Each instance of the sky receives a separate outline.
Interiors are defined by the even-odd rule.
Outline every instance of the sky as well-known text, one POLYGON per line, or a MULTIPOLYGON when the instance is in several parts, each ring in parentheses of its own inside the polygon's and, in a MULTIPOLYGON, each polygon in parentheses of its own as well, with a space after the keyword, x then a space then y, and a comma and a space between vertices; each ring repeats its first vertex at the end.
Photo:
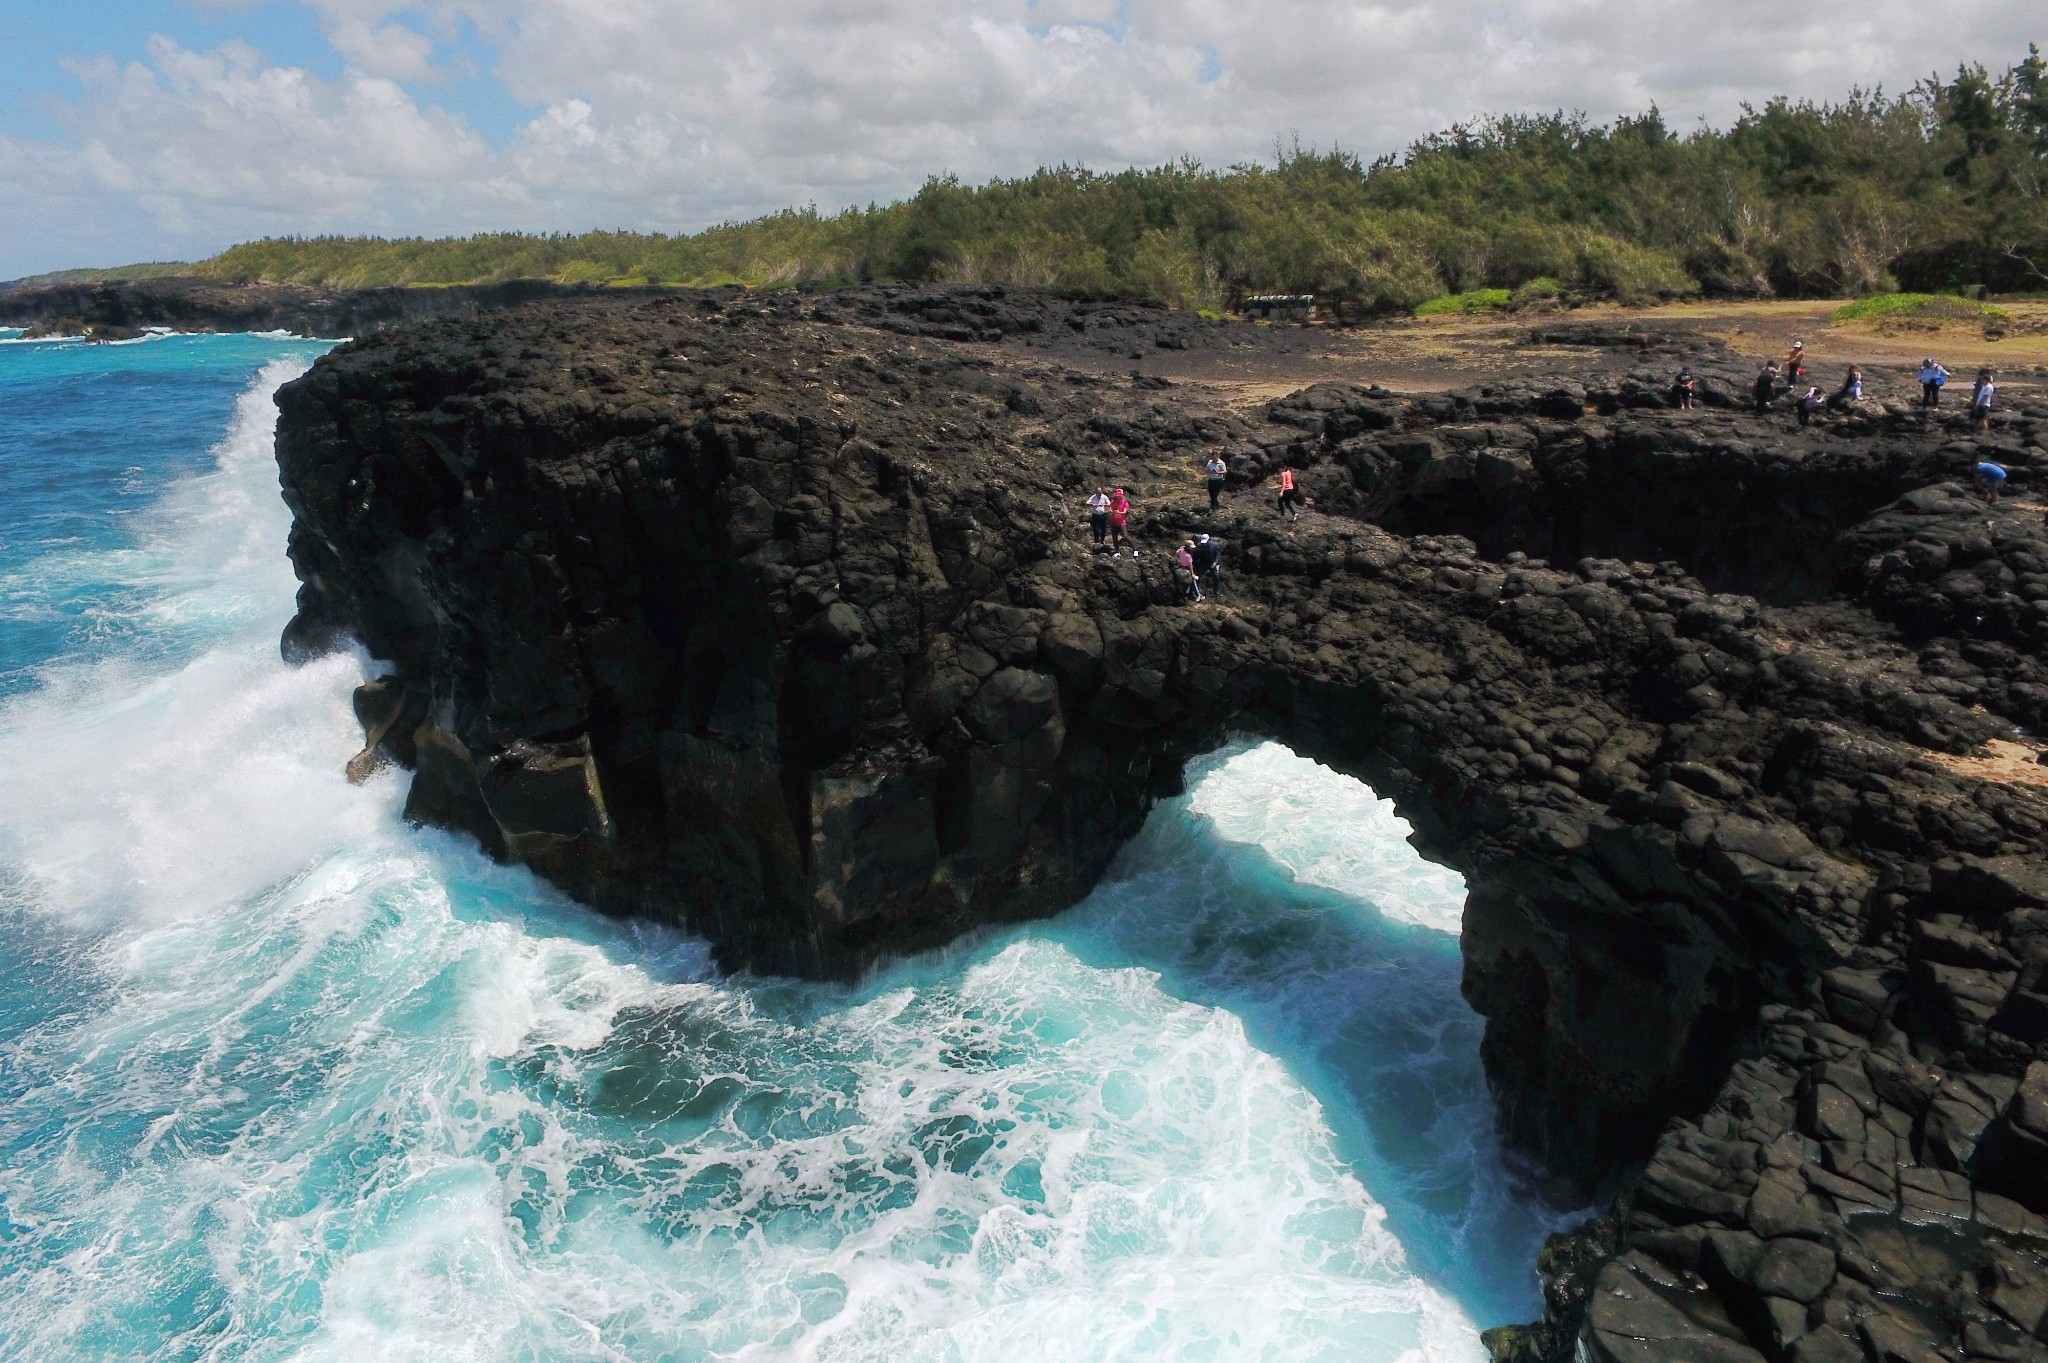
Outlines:
POLYGON ((991 0, 0 0, 0 279, 64 267, 206 257, 238 241, 276 234, 444 235, 486 230, 687 230, 797 204, 829 209, 902 197, 935 173, 975 181, 1064 162, 1108 170, 1192 156, 1214 166, 1265 158, 1292 141, 1377 156, 1451 123, 1495 113, 1573 110, 1604 118, 1658 106, 1672 127, 1726 122, 1773 95, 1835 99, 1855 85, 1898 90, 1971 59, 2001 70, 2048 36, 2037 0, 1717 0, 991 0))

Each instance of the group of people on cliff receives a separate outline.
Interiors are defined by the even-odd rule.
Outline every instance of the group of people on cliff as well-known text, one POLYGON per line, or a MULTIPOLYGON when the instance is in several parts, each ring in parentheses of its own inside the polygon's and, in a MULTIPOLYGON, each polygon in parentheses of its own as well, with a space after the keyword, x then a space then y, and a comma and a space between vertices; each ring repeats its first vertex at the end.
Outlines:
MULTIPOLYGON (((1172 554, 1187 602, 1199 603, 1220 595, 1222 545, 1209 534, 1201 534, 1183 541, 1172 554)), ((1102 485, 1085 499, 1094 548, 1121 558, 1129 533, 1133 504, 1126 488, 1102 485)), ((1306 506, 1294 468, 1282 466, 1272 478, 1277 517, 1297 522, 1306 506)), ((1211 512, 1220 511, 1229 472, 1228 464, 1221 453, 1212 453, 1202 465, 1211 512)))
MULTIPOLYGON (((1830 395, 1808 381, 1804 343, 1795 340, 1782 366, 1774 357, 1759 369, 1753 388, 1754 409, 1759 416, 1768 413, 1780 396, 1793 395, 1798 425, 1807 426, 1818 410, 1847 411, 1864 398, 1864 375, 1859 366, 1850 364, 1840 386, 1830 395)), ((1220 595, 1221 544, 1205 533, 1183 541, 1172 554, 1186 600, 1196 604, 1220 595)), ((1125 547, 1133 506, 1126 488, 1100 486, 1086 500, 1094 546, 1120 558, 1125 547)), ((1297 521, 1305 505, 1294 468, 1282 466, 1273 477, 1277 517, 1297 521)), ((1987 431, 1997 388, 1989 367, 1978 370, 1968 409, 1974 431, 1987 431)), ((1926 357, 1915 373, 1922 390, 1920 408, 1930 411, 1939 408, 1941 392, 1952 374, 1932 357, 1926 357)), ((1212 453, 1202 465, 1210 512, 1220 511, 1229 473, 1228 463, 1221 453, 1212 453)), ((1975 481, 1995 501, 2009 474, 1997 462, 1981 460, 1974 469, 1975 481)), ((1699 382, 1688 366, 1678 373, 1673 390, 1674 406, 1690 411, 1698 405, 1699 382)))
MULTIPOLYGON (((1806 427, 1818 410, 1847 411, 1864 398, 1864 375, 1859 366, 1850 364, 1839 387, 1829 395, 1810 382, 1803 342, 1795 340, 1782 366, 1774 357, 1759 367, 1752 390, 1755 414, 1766 415, 1781 395, 1791 397, 1798 424, 1806 427)), ((1997 389, 1991 369, 1979 369, 1968 409, 1974 431, 1987 431, 1997 389)), ((1919 406, 1927 412, 1939 408, 1941 392, 1951 377, 1950 371, 1931 356, 1924 358, 1915 375, 1922 389, 1919 406)), ((1689 410, 1697 404, 1697 380, 1688 367, 1680 372, 1675 385, 1676 406, 1689 410)))
MULTIPOLYGON (((1799 425, 1805 427, 1819 410, 1846 411, 1864 398, 1864 376, 1859 366, 1850 365, 1841 384, 1832 394, 1824 395, 1818 385, 1808 383, 1803 342, 1795 341, 1782 367, 1776 359, 1767 360, 1758 371, 1753 387, 1754 410, 1759 416, 1768 413, 1780 395, 1794 395, 1794 411, 1799 425)), ((1995 376, 1989 367, 1978 370, 1968 408, 1973 433, 1983 434, 1988 430, 1996 396, 1995 376)), ((1914 374, 1921 387, 1920 409, 1930 412, 1939 408, 1941 394, 1952 374, 1932 356, 1925 357, 1914 374)), ((2009 474, 2006 468, 1992 460, 1979 460, 1973 475, 1988 497, 1995 501, 2009 474)), ((1682 368, 1674 383, 1673 404, 1681 410, 1690 410, 1698 405, 1698 382, 1689 367, 1682 368)))

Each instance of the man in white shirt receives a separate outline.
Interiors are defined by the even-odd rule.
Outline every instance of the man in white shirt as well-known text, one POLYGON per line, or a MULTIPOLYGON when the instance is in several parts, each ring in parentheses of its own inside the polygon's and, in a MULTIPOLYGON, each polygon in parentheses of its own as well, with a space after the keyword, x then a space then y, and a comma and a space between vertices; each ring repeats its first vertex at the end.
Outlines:
POLYGON ((1939 392, 1949 376, 1949 372, 1931 357, 1926 357, 1918 371, 1917 377, 1923 388, 1922 407, 1931 409, 1938 406, 1939 392))
POLYGON ((1087 499, 1086 504, 1089 508, 1091 528, 1097 547, 1106 544, 1109 522, 1110 498, 1106 488, 1098 487, 1097 492, 1087 499))

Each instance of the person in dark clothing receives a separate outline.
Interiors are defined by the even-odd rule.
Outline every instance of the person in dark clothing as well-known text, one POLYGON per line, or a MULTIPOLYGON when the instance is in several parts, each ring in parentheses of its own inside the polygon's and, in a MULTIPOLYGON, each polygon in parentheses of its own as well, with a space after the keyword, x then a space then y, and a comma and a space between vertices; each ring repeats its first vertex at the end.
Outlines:
POLYGON ((1220 497, 1223 490, 1228 471, 1227 464, 1220 454, 1212 454, 1205 466, 1207 477, 1207 490, 1209 498, 1209 505, 1212 512, 1220 509, 1220 497))
POLYGON ((1770 360, 1760 369, 1754 383, 1754 399, 1755 411, 1759 416, 1766 413, 1775 397, 1778 377, 1778 366, 1776 360, 1770 360))
POLYGON ((1825 400, 1817 386, 1809 385, 1805 393, 1798 398, 1796 404, 1796 413, 1799 425, 1804 428, 1808 425, 1813 414, 1824 406, 1825 400))
POLYGON ((1692 410, 1696 404, 1697 382, 1689 367, 1682 367, 1674 383, 1673 396, 1678 410, 1692 410))
POLYGON ((1798 423, 1801 427, 1812 419, 1812 415, 1827 403, 1827 399, 1821 396, 1821 389, 1807 383, 1805 392, 1798 395, 1796 406, 1798 413, 1798 423))
POLYGON ((1208 535, 1204 534, 1199 536, 1191 551, 1193 571, 1197 581, 1205 587, 1208 597, 1220 597, 1220 546, 1208 535))

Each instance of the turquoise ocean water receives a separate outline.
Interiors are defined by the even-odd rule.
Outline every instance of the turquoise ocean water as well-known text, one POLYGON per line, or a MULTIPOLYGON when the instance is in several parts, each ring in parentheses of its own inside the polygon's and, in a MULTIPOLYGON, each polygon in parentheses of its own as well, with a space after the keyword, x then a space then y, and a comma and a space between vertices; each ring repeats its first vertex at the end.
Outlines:
POLYGON ((1533 1250, 1556 1218, 1517 1188, 1498 1151, 1477 1058, 1479 1024, 1457 995, 1459 879, 1414 857, 1390 805, 1273 744, 1241 743, 1202 761, 1186 797, 1163 804, 1093 897, 1060 918, 891 968, 857 989, 716 975, 691 937, 594 917, 449 836, 406 828, 397 773, 351 788, 341 766, 359 744, 347 697, 372 664, 348 655, 289 671, 274 649, 294 593, 272 456, 272 392, 325 347, 276 337, 165 337, 111 347, 0 338, 0 1358, 52 1360, 1345 1360, 1478 1360, 1477 1329, 1536 1313, 1533 1250))

